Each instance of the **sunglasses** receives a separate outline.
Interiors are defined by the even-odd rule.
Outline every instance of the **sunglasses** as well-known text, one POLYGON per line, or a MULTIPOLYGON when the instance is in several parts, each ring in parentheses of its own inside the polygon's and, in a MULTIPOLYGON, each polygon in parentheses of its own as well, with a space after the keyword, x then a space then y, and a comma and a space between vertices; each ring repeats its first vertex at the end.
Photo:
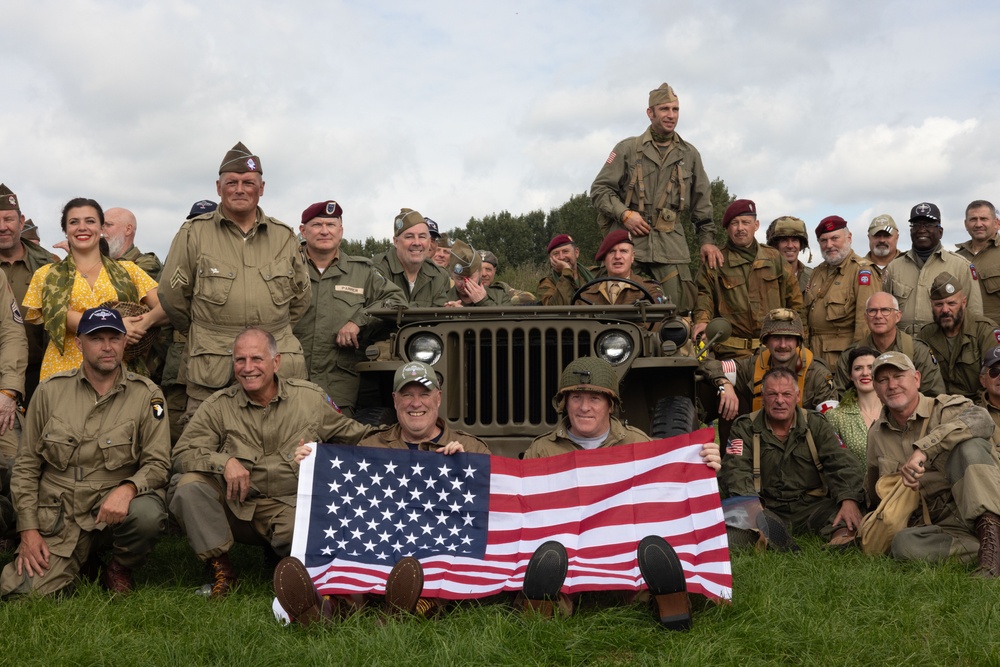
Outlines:
POLYGON ((1000 376, 1000 366, 991 366, 987 372, 990 378, 995 379, 1000 376))

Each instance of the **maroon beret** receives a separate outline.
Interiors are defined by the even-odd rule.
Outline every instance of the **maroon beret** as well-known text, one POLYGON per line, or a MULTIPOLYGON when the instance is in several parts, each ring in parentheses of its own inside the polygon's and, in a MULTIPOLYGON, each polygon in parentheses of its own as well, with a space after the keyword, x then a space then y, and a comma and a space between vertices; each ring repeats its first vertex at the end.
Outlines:
POLYGON ((634 244, 627 230, 621 229, 609 233, 604 239, 595 257, 598 262, 602 261, 609 251, 618 244, 625 243, 634 244))
POLYGON ((318 202, 311 205, 303 211, 300 224, 304 224, 316 217, 335 218, 342 218, 343 214, 342 208, 336 201, 328 200, 329 201, 318 202))
POLYGON ((756 218, 757 213, 754 201, 746 199, 737 199, 727 207, 723 217, 723 227, 727 228, 732 219, 739 216, 750 215, 756 218))
POLYGON ((547 247, 547 253, 551 253, 555 249, 564 245, 575 243, 571 236, 567 234, 558 234, 551 239, 547 247))
POLYGON ((847 228, 848 224, 846 220, 839 216, 834 215, 823 218, 816 229, 816 233, 817 239, 824 234, 847 228))

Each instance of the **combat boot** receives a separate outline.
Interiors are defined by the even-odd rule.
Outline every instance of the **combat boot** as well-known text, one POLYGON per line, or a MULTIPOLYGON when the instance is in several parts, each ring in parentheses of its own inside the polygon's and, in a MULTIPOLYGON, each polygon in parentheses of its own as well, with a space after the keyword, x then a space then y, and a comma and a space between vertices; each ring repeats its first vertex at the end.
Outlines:
POLYGON ((116 558, 112 557, 104 569, 101 578, 102 585, 109 591, 114 594, 125 595, 131 593, 134 588, 134 582, 131 569, 120 563, 116 558))
POLYGON ((980 564, 973 574, 980 577, 993 578, 1000 576, 1000 516, 987 511, 977 519, 975 525, 976 533, 980 543, 978 555, 980 564))
POLYGON ((212 581, 211 582, 211 588, 210 597, 214 599, 220 599, 225 597, 236 587, 237 581, 237 575, 228 557, 228 553, 208 559, 207 563, 212 581))

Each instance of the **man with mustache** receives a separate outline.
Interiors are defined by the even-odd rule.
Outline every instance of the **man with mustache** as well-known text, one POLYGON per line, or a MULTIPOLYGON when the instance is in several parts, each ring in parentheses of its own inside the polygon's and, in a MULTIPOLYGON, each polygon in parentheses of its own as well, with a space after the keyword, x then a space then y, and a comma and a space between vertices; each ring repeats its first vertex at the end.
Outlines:
POLYGON ((892 217, 885 213, 874 218, 869 225, 868 236, 870 250, 866 257, 871 263, 880 282, 885 269, 891 261, 897 257, 899 253, 897 246, 899 237, 898 227, 892 217))
POLYGON ((995 322, 1000 322, 1000 234, 1000 222, 993 204, 984 200, 975 200, 967 206, 965 216, 965 227, 970 236, 970 240, 957 245, 956 253, 966 259, 975 266, 982 294, 984 315, 995 322))

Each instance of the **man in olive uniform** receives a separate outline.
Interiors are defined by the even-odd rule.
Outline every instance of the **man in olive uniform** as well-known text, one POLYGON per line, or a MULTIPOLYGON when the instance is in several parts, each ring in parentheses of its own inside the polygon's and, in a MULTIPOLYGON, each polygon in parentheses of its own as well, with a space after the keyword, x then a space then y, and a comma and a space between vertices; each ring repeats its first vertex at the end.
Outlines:
MULTIPOLYGON (((809 247, 808 235, 805 222, 798 218, 791 216, 782 216, 772 221, 766 232, 766 243, 780 252, 786 262, 786 270, 798 283, 800 291, 804 294, 808 285, 813 269, 805 265, 799 258, 800 254, 809 247)), ((812 261, 812 255, 810 250, 809 261, 812 261)))
POLYGON ((868 229, 868 236, 870 251, 865 257, 871 263, 877 279, 880 284, 884 277, 885 268, 899 255, 898 246, 899 232, 898 227, 893 218, 885 213, 874 218, 871 222, 868 229))
POLYGON ((940 273, 948 272, 957 278, 968 301, 968 309, 971 315, 983 316, 982 294, 977 283, 977 272, 964 257, 943 249, 941 242, 943 231, 940 211, 935 204, 924 202, 911 208, 910 221, 911 250, 901 254, 886 268, 883 278, 883 289, 897 298, 902 314, 900 327, 912 335, 917 335, 923 326, 931 322, 932 318, 930 301, 928 296, 931 285, 940 273))
POLYGON ((310 380, 323 388, 345 415, 352 416, 358 399, 359 377, 354 370, 356 364, 365 359, 364 351, 385 328, 385 324, 367 314, 371 308, 389 308, 406 305, 406 299, 401 289, 387 280, 368 258, 348 255, 340 251, 343 235, 342 206, 333 199, 311 205, 302 212, 300 231, 305 241, 302 250, 311 281, 311 304, 293 330, 303 347, 310 380))
POLYGON ((957 245, 956 253, 968 261, 975 267, 982 296, 984 316, 996 322, 1000 322, 1000 219, 993 204, 984 200, 975 200, 967 206, 965 214, 965 227, 970 236, 970 240, 957 245))
POLYGON ((468 244, 460 240, 456 240, 451 247, 448 264, 445 268, 452 284, 447 293, 447 300, 444 305, 448 307, 497 306, 509 304, 510 300, 506 293, 498 294, 496 290, 487 290, 481 283, 483 257, 468 244))
POLYGON ((522 305, 529 305, 537 302, 533 294, 519 290, 504 282, 496 280, 496 275, 498 268, 498 259, 493 252, 486 250, 479 250, 482 261, 482 272, 480 283, 493 296, 493 300, 499 304, 522 305))
POLYGON ((948 395, 929 397, 919 394, 919 375, 908 356, 898 352, 888 352, 877 358, 873 366, 876 393, 885 406, 879 418, 869 430, 866 487, 869 496, 877 503, 876 482, 882 476, 899 473, 905 485, 918 491, 926 504, 931 524, 924 526, 920 512, 915 512, 908 527, 896 533, 891 543, 891 555, 900 560, 917 559, 935 562, 952 556, 969 562, 978 556, 978 575, 994 578, 1000 575, 1000 483, 1000 460, 990 440, 996 426, 987 412, 964 397, 948 395))
POLYGON ((739 198, 728 206, 722 219, 729 238, 722 252, 724 259, 722 266, 712 270, 703 264, 697 276, 698 298, 693 317, 692 339, 699 339, 710 321, 716 317, 723 317, 732 324, 733 334, 715 346, 717 359, 739 359, 751 356, 758 347, 762 321, 766 314, 775 308, 788 308, 802 313, 802 294, 798 284, 786 270, 786 261, 778 250, 758 243, 754 236, 759 226, 754 201, 739 198))
POLYGON ((811 533, 823 536, 833 544, 845 544, 852 540, 862 520, 863 482, 861 473, 852 457, 823 416, 799 407, 799 388, 795 373, 784 367, 776 367, 766 373, 763 379, 763 408, 738 418, 734 424, 723 456, 720 484, 729 496, 759 496, 762 505, 788 523, 793 533, 811 533))
POLYGON ((960 281, 949 273, 943 272, 936 277, 930 289, 930 298, 933 322, 923 327, 917 337, 930 347, 939 362, 945 385, 945 393, 961 395, 974 400, 981 389, 978 377, 984 354, 990 349, 1000 344, 1000 328, 992 321, 982 317, 972 315, 967 308, 967 298, 960 281))
POLYGON ((169 506, 199 559, 207 562, 212 580, 211 597, 225 597, 235 585, 238 577, 227 555, 234 542, 269 545, 279 557, 290 554, 298 480, 298 464, 294 462, 295 447, 304 442, 335 442, 356 444, 371 430, 340 414, 320 387, 310 382, 278 375, 283 360, 273 336, 263 329, 251 328, 240 334, 232 344, 232 361, 237 383, 214 394, 201 405, 173 450, 173 469, 181 474, 169 506))
MULTIPOLYGON (((996 425, 1000 426, 1000 346, 996 346, 989 349, 984 356, 979 378, 983 390, 979 396, 977 405, 986 409, 996 425)), ((994 431, 993 443, 997 443, 1000 438, 1000 428, 994 431)))
POLYGON ((854 253, 851 247, 852 237, 845 220, 838 216, 828 216, 816 227, 816 235, 824 261, 814 269, 805 297, 810 349, 831 368, 835 368, 840 356, 852 342, 858 342, 869 333, 864 317, 864 305, 869 297, 880 289, 871 264, 854 253))
MULTIPOLYGON (((595 257, 596 262, 603 262, 606 275, 609 279, 629 280, 642 286, 651 297, 653 303, 660 303, 665 300, 659 283, 648 279, 633 272, 634 260, 634 244, 626 230, 616 230, 606 236, 595 257)), ((599 305, 622 305, 631 304, 642 299, 650 300, 642 290, 633 285, 615 280, 598 282, 580 294, 581 302, 599 305)))
POLYGON ((452 243, 448 234, 442 234, 436 243, 434 253, 429 256, 433 263, 443 268, 447 267, 452 243))
POLYGON ((0 576, 0 594, 52 594, 70 586, 92 553, 110 547, 112 554, 101 582, 115 593, 127 593, 133 588, 132 569, 142 564, 166 526, 167 516, 163 495, 168 478, 170 447, 163 395, 150 379, 128 371, 122 363, 127 331, 119 313, 99 306, 83 312, 75 341, 83 356, 80 368, 56 374, 38 388, 27 415, 24 437, 12 474, 11 484, 21 540, 16 559, 7 565, 0 576))
POLYGON ((715 228, 710 193, 710 184, 697 149, 678 135, 675 130, 679 115, 679 101, 673 89, 665 83, 649 93, 647 113, 651 125, 641 136, 626 138, 614 147, 591 186, 591 199, 598 212, 598 222, 603 235, 618 230, 630 232, 636 243, 636 260, 642 270, 661 283, 664 291, 682 314, 694 309, 696 292, 690 269, 690 255, 680 215, 689 209, 699 243, 702 263, 713 269, 720 266, 723 258, 715 243, 715 228))
POLYGON ((23 325, 23 319, 4 273, 0 272, 0 540, 5 540, 9 534, 12 539, 15 520, 13 506, 10 500, 10 473, 19 447, 21 432, 21 414, 19 405, 22 401, 28 352, 28 344, 23 325))
POLYGON ((135 235, 137 228, 137 220, 134 214, 126 208, 111 208, 105 211, 105 224, 101 231, 109 246, 109 255, 114 259, 133 262, 153 279, 159 281, 162 265, 155 253, 142 253, 134 244, 135 235))
POLYGON ((307 378, 303 349, 291 331, 310 304, 310 281, 293 230, 265 213, 257 204, 265 189, 260 159, 239 142, 223 157, 216 186, 222 204, 214 211, 184 222, 172 243, 159 285, 159 298, 175 329, 187 337, 187 346, 177 380, 186 383, 188 403, 182 425, 190 419, 199 404, 218 389, 228 386, 232 378, 231 358, 233 338, 248 325, 259 326, 274 336, 284 360, 284 377, 307 378))
POLYGON ((551 239, 547 247, 548 258, 552 273, 540 279, 537 291, 541 305, 571 305, 572 297, 578 288, 594 279, 594 274, 586 267, 579 263, 580 251, 572 237, 567 234, 558 234, 551 239))
POLYGON ((420 213, 408 208, 402 208, 394 221, 394 247, 373 258, 374 265, 392 282, 401 288, 411 307, 439 307, 449 300, 450 281, 447 272, 430 260, 428 253, 430 245, 430 234, 428 225, 420 213))
MULTIPOLYGON (((22 303, 35 271, 45 265, 59 260, 56 256, 38 244, 24 238, 25 219, 19 207, 19 198, 5 185, 0 183, 0 265, 12 290, 17 304, 22 303)), ((27 365, 24 374, 23 402, 28 405, 38 384, 41 365, 47 341, 43 325, 23 323, 28 340, 27 365)))
POLYGON ((839 358, 835 376, 835 384, 838 394, 843 394, 850 381, 850 371, 848 363, 850 352, 861 346, 871 347, 881 353, 889 351, 899 351, 910 357, 921 374, 920 393, 932 396, 946 392, 945 383, 937 359, 927 344, 914 338, 897 327, 901 315, 896 298, 886 292, 878 292, 868 299, 865 310, 865 317, 870 333, 859 343, 852 343, 839 358))

